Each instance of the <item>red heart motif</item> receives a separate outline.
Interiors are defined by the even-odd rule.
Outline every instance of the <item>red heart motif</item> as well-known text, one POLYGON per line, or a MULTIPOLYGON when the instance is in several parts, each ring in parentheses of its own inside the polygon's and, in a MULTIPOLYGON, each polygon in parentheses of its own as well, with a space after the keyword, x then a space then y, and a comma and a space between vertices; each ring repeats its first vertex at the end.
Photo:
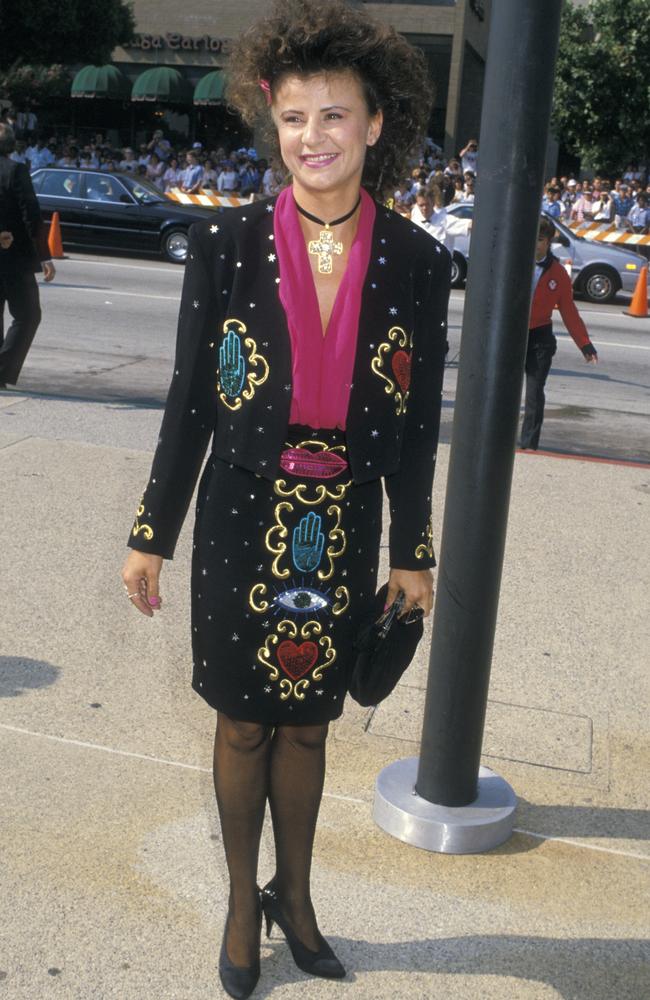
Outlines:
POLYGON ((411 368, 412 356, 410 352, 406 352, 402 350, 398 350, 392 357, 392 366, 393 372, 403 393, 407 392, 410 384, 411 376, 411 368))
POLYGON ((306 641, 299 646, 291 640, 284 640, 278 647, 277 654, 280 665, 285 673, 293 680, 297 680, 307 673, 314 665, 318 657, 318 648, 314 642, 306 641))

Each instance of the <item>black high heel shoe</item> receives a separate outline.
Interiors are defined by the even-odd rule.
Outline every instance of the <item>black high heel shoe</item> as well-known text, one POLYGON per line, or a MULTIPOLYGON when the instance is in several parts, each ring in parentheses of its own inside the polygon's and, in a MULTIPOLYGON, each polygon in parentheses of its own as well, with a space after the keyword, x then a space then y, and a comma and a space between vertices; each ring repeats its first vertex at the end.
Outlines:
POLYGON ((313 951, 307 948, 298 938, 292 929, 282 911, 277 893, 271 882, 261 890, 261 901, 266 924, 266 933, 269 938, 274 922, 278 925, 284 934, 296 965, 307 974, 334 979, 342 978, 347 974, 345 969, 326 940, 322 937, 322 944, 318 951, 313 951))
MULTIPOLYGON (((259 954, 256 961, 248 966, 236 966, 229 958, 226 945, 230 912, 228 914, 224 931, 219 959, 219 974, 222 986, 228 995, 236 1000, 246 1000, 253 992, 258 982, 260 975, 260 965, 259 954)), ((258 910, 258 922, 261 930, 262 914, 261 901, 258 910)))

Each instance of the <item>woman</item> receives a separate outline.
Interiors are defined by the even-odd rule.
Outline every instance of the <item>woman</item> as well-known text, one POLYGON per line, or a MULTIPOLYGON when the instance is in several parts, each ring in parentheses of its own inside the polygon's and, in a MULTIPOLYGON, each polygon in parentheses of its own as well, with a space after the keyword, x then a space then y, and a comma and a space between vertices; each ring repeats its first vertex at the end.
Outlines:
POLYGON ((218 175, 213 158, 210 155, 205 161, 204 166, 204 170, 202 182, 202 189, 217 190, 218 175))
POLYGON ((309 886, 313 840, 323 785, 328 724, 342 714, 355 635, 373 605, 377 581, 384 476, 391 508, 389 605, 402 589, 407 613, 417 605, 428 615, 432 602, 431 486, 438 431, 450 273, 450 255, 421 229, 372 200, 362 183, 375 193, 393 190, 426 122, 427 73, 423 58, 392 30, 337 0, 280 0, 273 14, 248 30, 232 54, 229 99, 250 125, 262 113, 272 127, 292 183, 276 199, 226 211, 192 227, 181 305, 175 368, 149 484, 138 508, 123 576, 128 600, 149 618, 160 608, 159 579, 164 558, 171 558, 210 436, 215 435, 198 491, 192 571, 193 687, 217 712, 213 777, 230 880, 229 906, 220 958, 221 981, 231 996, 248 997, 258 979, 261 916, 282 928, 299 968, 316 975, 340 979, 346 972, 318 929, 309 886), (276 850, 276 874, 261 892, 257 888, 258 850, 267 798, 270 804, 276 850))
POLYGON ((454 188, 454 192, 450 203, 459 203, 465 201, 465 194, 464 179, 459 176, 455 177, 453 182, 454 188))
POLYGON ((162 175, 163 188, 164 194, 177 187, 180 181, 180 172, 178 159, 174 156, 172 156, 169 161, 167 167, 162 175))
POLYGON ((240 180, 238 172, 235 165, 232 160, 228 160, 224 165, 218 177, 217 186, 219 192, 225 194, 232 194, 238 190, 240 186, 240 180))
POLYGON ((163 177, 165 170, 165 164, 160 159, 156 153, 152 152, 149 157, 149 161, 146 167, 146 178, 160 190, 162 191, 164 186, 163 177))

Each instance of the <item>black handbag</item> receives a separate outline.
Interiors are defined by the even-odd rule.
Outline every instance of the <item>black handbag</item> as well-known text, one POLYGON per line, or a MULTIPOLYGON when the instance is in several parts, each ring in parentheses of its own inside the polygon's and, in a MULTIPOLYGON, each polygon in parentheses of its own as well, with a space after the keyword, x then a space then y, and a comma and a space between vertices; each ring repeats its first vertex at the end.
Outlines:
POLYGON ((356 653, 348 681, 348 687, 351 697, 363 707, 376 706, 390 694, 413 659, 424 630, 421 609, 414 609, 404 617, 399 617, 404 603, 404 593, 400 591, 394 603, 384 612, 388 587, 386 583, 378 592, 373 602, 373 610, 361 627, 354 642, 354 649, 356 653))

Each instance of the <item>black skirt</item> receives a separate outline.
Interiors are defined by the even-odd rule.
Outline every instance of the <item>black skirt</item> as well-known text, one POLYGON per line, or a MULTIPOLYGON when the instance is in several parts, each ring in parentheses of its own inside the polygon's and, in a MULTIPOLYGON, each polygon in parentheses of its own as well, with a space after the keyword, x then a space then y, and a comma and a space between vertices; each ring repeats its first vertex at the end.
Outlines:
POLYGON ((277 480, 273 483, 239 467, 212 457, 206 465, 199 487, 192 568, 192 602, 193 688, 213 707, 232 718, 271 726, 323 724, 342 714, 353 650, 353 641, 363 617, 369 613, 376 590, 381 529, 382 489, 380 479, 359 485, 352 483, 343 432, 290 426, 277 480))

